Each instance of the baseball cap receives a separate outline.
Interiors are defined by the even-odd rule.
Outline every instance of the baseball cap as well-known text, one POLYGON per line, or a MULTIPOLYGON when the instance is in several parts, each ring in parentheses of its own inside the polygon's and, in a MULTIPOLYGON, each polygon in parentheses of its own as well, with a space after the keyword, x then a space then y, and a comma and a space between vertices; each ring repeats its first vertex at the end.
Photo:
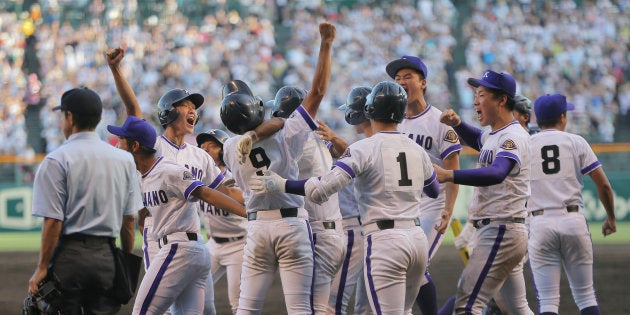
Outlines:
POLYGON ((534 109, 537 120, 551 120, 556 118, 568 110, 572 110, 575 108, 573 104, 566 101, 566 96, 559 94, 555 94, 551 95, 547 94, 539 97, 534 104, 534 109))
POLYGON ((157 135, 155 130, 146 120, 133 116, 128 116, 123 125, 119 127, 119 126, 108 125, 107 128, 108 131, 113 134, 120 137, 124 137, 133 139, 137 141, 143 146, 150 148, 154 148, 156 141, 157 135))
POLYGON ((80 88, 74 88, 63 93, 60 104, 52 109, 53 111, 62 110, 83 115, 90 115, 88 116, 96 115, 100 116, 102 113, 102 102, 100 96, 92 90, 86 87, 82 87, 80 88))
POLYGON ((516 90, 516 83, 514 78, 510 74, 506 73, 498 73, 488 69, 484 73, 480 79, 472 78, 468 78, 467 83, 474 87, 482 86, 493 89, 499 90, 507 93, 510 98, 514 99, 516 90))
POLYGON ((386 71, 391 78, 394 79, 398 71, 402 69, 407 68, 413 69, 422 73, 425 79, 427 78, 427 68, 420 58, 415 56, 404 55, 399 59, 393 61, 389 63, 386 67, 386 71))

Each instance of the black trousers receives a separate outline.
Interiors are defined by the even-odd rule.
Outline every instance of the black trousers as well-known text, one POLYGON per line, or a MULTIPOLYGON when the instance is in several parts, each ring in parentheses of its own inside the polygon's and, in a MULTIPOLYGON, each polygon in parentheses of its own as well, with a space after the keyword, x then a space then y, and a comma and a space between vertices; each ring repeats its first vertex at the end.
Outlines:
POLYGON ((111 296, 115 273, 115 268, 112 250, 114 240, 110 238, 97 237, 73 234, 69 236, 63 236, 55 249, 51 270, 59 280, 62 297, 61 314, 115 314, 119 311, 121 306, 111 296))

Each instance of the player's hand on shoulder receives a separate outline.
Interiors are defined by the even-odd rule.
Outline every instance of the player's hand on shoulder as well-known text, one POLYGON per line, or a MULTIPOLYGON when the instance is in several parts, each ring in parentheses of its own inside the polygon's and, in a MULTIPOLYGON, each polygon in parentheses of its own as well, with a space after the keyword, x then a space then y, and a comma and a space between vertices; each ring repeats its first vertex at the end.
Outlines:
POLYGON ((330 41, 334 40, 334 39, 336 35, 336 29, 334 25, 328 22, 323 22, 319 24, 319 30, 322 40, 330 40, 330 41))
POLYGON ((257 142, 257 134, 253 131, 248 131, 242 135, 237 144, 237 159, 240 164, 244 164, 252 149, 253 143, 257 142))
POLYGON ((126 49, 126 44, 116 48, 110 49, 108 49, 105 53, 105 58, 109 66, 115 66, 119 65, 123 58, 124 58, 126 49))
POLYGON ((287 180, 283 178, 274 172, 269 170, 264 171, 262 176, 254 174, 248 183, 250 189, 256 194, 270 193, 277 192, 285 192, 285 185, 287 180))
POLYGON ((461 122, 461 118, 460 117, 454 110, 450 109, 445 109, 442 113, 440 117, 440 122, 449 126, 454 127, 458 126, 461 122))

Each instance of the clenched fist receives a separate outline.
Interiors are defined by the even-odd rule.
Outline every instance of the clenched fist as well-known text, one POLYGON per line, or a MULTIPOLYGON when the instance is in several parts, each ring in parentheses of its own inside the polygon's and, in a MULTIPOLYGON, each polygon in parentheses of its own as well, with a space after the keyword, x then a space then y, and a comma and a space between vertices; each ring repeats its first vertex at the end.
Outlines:
POLYGON ((461 118, 460 117, 456 112, 451 109, 446 109, 442 114, 440 117, 440 122, 449 126, 454 127, 458 126, 461 122, 461 118))

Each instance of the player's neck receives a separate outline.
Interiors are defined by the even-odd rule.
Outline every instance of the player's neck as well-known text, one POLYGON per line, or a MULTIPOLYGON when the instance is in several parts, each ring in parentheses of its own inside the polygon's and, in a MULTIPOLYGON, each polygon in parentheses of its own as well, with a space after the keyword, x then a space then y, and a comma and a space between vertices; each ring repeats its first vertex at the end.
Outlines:
POLYGON ((415 116, 421 113, 426 110, 427 106, 428 106, 424 98, 421 97, 417 98, 408 100, 408 104, 406 108, 406 116, 409 117, 415 116))
POLYGON ((167 127, 163 135, 167 139, 172 143, 176 145, 181 147, 184 143, 184 138, 185 134, 182 132, 178 132, 173 128, 167 127))
POLYGON ((150 170, 156 162, 158 158, 153 154, 151 155, 144 155, 134 154, 134 159, 136 163, 136 169, 142 174, 144 174, 150 170))
POLYGON ((371 124, 373 133, 384 132, 389 132, 394 131, 394 132, 398 131, 396 126, 399 124, 393 123, 388 123, 379 121, 371 120, 371 124))
POLYGON ((502 128, 506 126, 514 121, 514 118, 511 112, 505 113, 500 112, 498 115, 496 120, 491 124, 490 124, 492 131, 495 131, 502 128))

